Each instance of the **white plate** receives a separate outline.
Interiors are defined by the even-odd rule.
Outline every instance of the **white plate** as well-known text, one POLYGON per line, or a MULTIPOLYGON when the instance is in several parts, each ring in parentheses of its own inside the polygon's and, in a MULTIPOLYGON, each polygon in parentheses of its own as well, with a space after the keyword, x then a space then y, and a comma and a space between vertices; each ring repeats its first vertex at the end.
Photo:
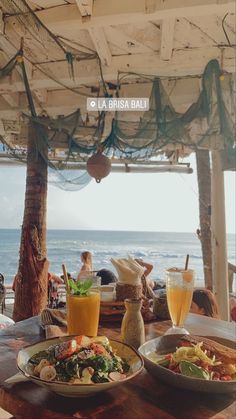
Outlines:
POLYGON ((47 340, 28 346, 20 350, 17 357, 17 365, 20 372, 26 377, 35 383, 52 391, 58 394, 69 397, 82 397, 89 396, 98 392, 109 390, 120 385, 121 384, 130 380, 142 371, 143 367, 143 361, 141 356, 137 352, 137 351, 128 345, 118 341, 110 340, 111 345, 116 354, 126 360, 130 366, 130 370, 128 373, 126 378, 122 380, 104 383, 88 384, 74 384, 62 382, 54 382, 46 381, 28 374, 27 369, 27 362, 32 356, 40 351, 45 350, 50 346, 71 339, 70 335, 65 337, 60 337, 47 340))

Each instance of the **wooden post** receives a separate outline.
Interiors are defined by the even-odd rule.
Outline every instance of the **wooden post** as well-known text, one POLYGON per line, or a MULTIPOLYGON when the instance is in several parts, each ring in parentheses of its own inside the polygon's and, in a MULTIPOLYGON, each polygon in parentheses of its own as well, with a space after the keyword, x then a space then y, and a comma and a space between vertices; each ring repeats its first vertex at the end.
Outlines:
POLYGON ((220 317, 224 320, 229 320, 229 296, 228 273, 227 245, 226 238, 225 206, 224 181, 224 173, 222 170, 222 166, 219 151, 212 151, 212 247, 213 255, 212 253, 213 265, 213 290, 215 293, 219 305, 220 317))
POLYGON ((48 264, 46 252, 46 224, 47 190, 47 160, 48 147, 46 143, 42 143, 40 150, 44 153, 44 159, 38 150, 40 135, 37 136, 34 126, 30 124, 28 135, 27 162, 27 169, 24 214, 21 237, 19 264, 18 271, 14 282, 15 286, 15 299, 13 317, 16 322, 39 314, 47 305, 48 283, 48 264))
POLYGON ((196 150, 197 176, 198 180, 199 200, 200 235, 203 261, 205 288, 212 290, 212 254, 211 231, 211 176, 210 159, 210 155, 208 150, 196 150))

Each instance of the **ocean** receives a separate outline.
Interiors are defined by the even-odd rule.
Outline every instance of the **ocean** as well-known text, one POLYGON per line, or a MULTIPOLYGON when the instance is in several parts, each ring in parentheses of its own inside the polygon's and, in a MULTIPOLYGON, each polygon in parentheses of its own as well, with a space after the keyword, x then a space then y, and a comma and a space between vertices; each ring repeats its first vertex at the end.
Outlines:
MULTIPOLYGON (((93 255, 93 266, 94 270, 98 270, 102 268, 106 268, 116 272, 110 261, 111 257, 118 258, 130 256, 137 258, 141 258, 145 261, 152 263, 154 267, 152 272, 149 278, 156 279, 164 279, 164 270, 169 267, 173 266, 180 267, 184 266, 186 254, 190 254, 189 267, 196 271, 197 282, 197 286, 203 285, 203 268, 200 243, 195 234, 191 233, 155 232, 103 231, 81 230, 48 230, 47 235, 47 241, 48 257, 50 264, 49 270, 61 276, 62 272, 61 264, 65 262, 68 272, 74 275, 80 270, 80 253, 85 250, 91 251, 93 255)), ((11 284, 14 276, 17 272, 18 264, 20 240, 20 230, 8 229, 0 229, 0 272, 4 275, 6 283, 11 284)), ((228 252, 228 260, 235 264, 235 236, 231 234, 227 236, 228 252)))

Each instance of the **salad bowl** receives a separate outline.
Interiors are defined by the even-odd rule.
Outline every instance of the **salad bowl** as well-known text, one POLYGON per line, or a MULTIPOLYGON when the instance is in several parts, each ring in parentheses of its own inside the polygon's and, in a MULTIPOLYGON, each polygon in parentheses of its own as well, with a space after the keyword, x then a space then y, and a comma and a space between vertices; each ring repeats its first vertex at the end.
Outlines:
MULTIPOLYGON (((161 380, 167 384, 182 389, 208 393, 236 393, 236 380, 226 381, 214 380, 192 377, 175 372, 155 362, 154 353, 156 356, 169 354, 175 352, 182 335, 176 334, 174 335, 167 335, 156 338, 146 342, 139 348, 139 352, 144 359, 144 363, 145 367, 149 372, 152 375, 156 378, 161 380)), ((235 342, 229 341, 229 340, 217 337, 209 337, 211 340, 224 345, 229 348, 235 349, 235 342)))
POLYGON ((114 352, 120 357, 126 361, 130 368, 125 378, 107 382, 91 383, 87 384, 81 383, 72 383, 61 381, 49 381, 36 376, 31 372, 29 370, 29 361, 32 356, 42 351, 47 351, 49 347, 63 343, 71 340, 74 336, 67 336, 65 337, 59 337, 46 340, 25 347, 18 352, 17 361, 17 365, 18 369, 23 375, 36 384, 56 393, 63 396, 70 397, 84 397, 93 395, 99 392, 112 389, 132 379, 142 371, 144 365, 142 358, 135 349, 128 345, 118 341, 110 339, 109 342, 114 352))

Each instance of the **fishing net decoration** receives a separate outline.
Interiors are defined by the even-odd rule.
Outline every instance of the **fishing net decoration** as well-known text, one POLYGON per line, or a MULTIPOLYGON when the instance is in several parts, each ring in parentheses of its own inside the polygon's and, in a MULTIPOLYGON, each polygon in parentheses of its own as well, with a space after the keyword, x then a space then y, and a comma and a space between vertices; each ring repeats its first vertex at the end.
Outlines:
MULTIPOLYGON (((102 142, 103 151, 106 155, 137 162, 148 161, 170 147, 180 150, 187 148, 193 150, 198 147, 226 149, 228 154, 232 154, 234 139, 234 118, 232 102, 232 81, 230 76, 225 76, 225 80, 221 80, 221 72, 217 61, 213 60, 207 65, 202 78, 202 90, 196 103, 192 104, 185 113, 177 113, 161 79, 148 77, 152 84, 152 90, 150 96, 150 110, 135 120, 130 120, 130 114, 121 113, 117 112, 112 125, 111 133, 102 142)), ((2 0, 1 5, 4 16, 4 35, 17 49, 20 37, 24 36, 24 54, 35 67, 58 84, 81 95, 87 95, 74 83, 74 78, 77 73, 76 64, 81 60, 87 60, 96 58, 98 54, 84 46, 66 41, 54 34, 44 26, 37 16, 30 8, 25 0, 2 0), (53 70, 60 62, 68 62, 68 71, 70 78, 70 82, 66 84, 57 79, 56 74, 53 70)), ((80 177, 82 186, 91 179, 86 171, 74 174, 70 167, 79 160, 84 161, 97 150, 97 146, 102 137, 105 114, 99 114, 97 126, 93 127, 87 125, 79 111, 62 118, 50 119, 37 116, 23 62, 21 66, 32 117, 25 116, 33 121, 36 128, 36 133, 38 152, 43 154, 43 143, 47 141, 50 157, 60 149, 61 161, 57 163, 51 159, 47 161, 50 168, 50 172, 54 173, 54 183, 64 188, 80 188, 80 177)), ((0 73, 0 77, 12 71, 15 65, 15 56, 0 73)), ((126 81, 123 75, 122 80, 118 80, 118 87, 117 96, 122 96, 122 88, 126 81)), ((139 83, 136 87, 138 96, 139 83)), ((126 78, 131 77, 128 72, 126 78)), ((18 157, 16 151, 13 156, 18 157)))
MULTIPOLYGON (((99 114, 97 126, 88 126, 82 117, 79 110, 67 116, 54 119, 36 116, 34 104, 22 57, 22 51, 19 51, 0 72, 0 77, 4 77, 12 72, 17 63, 21 68, 31 114, 24 117, 35 124, 37 150, 47 161, 50 171, 53 175, 53 184, 59 186, 64 189, 77 190, 85 186, 91 179, 85 170, 75 173, 70 167, 79 160, 84 161, 97 150, 98 144, 103 147, 103 152, 108 155, 131 161, 147 161, 154 158, 168 147, 187 148, 193 150, 199 147, 213 149, 226 150, 229 155, 235 151, 234 135, 235 125, 235 110, 233 100, 232 78, 229 74, 223 77, 217 60, 210 61, 206 67, 202 77, 202 89, 197 101, 190 106, 184 113, 177 112, 172 104, 170 95, 166 92, 163 81, 157 78, 150 78, 152 86, 150 97, 150 110, 146 112, 137 121, 130 120, 130 113, 116 113, 111 132, 106 139, 102 139, 104 125, 105 113, 99 114), (53 159, 43 155, 45 141, 48 146, 50 156, 58 150, 63 150, 60 163, 55 163, 53 159)), ((122 83, 125 84, 124 77, 119 84, 118 96, 122 94, 122 83)), ((9 152, 17 159, 16 151, 11 147, 9 152)), ((138 96, 139 83, 136 87, 138 96)))
MULTIPOLYGON (((29 105, 31 115, 23 115, 25 120, 28 120, 27 126, 32 122, 34 126, 36 150, 40 153, 49 166, 49 183, 62 189, 69 190, 79 190, 88 184, 92 180, 86 170, 70 170, 73 165, 73 143, 76 143, 76 137, 82 128, 84 135, 86 132, 86 139, 94 142, 94 138, 99 137, 101 128, 101 121, 99 120, 98 125, 94 127, 85 127, 79 110, 66 117, 54 119, 37 116, 24 65, 23 55, 23 51, 18 51, 18 53, 11 59, 7 65, 0 69, 0 78, 3 78, 10 74, 17 64, 21 70, 29 105), (66 151, 61 151, 62 155, 61 162, 57 163, 52 159, 48 159, 48 155, 44 153, 45 147, 45 143, 47 144, 50 158, 54 154, 56 147, 66 151)), ((7 154, 22 163, 26 163, 26 149, 21 149, 16 145, 14 146, 1 136, 1 141, 6 148, 7 154)), ((83 144, 76 146, 77 151, 83 154, 88 152, 88 147, 84 147, 83 144)), ((96 149, 96 145, 94 143, 90 148, 92 154, 96 149)))
POLYGON ((25 0, 1 0, 1 7, 4 18, 4 35, 8 40, 17 50, 19 47, 19 41, 23 36, 24 40, 24 55, 34 66, 37 69, 60 86, 68 89, 83 96, 88 96, 81 88, 76 87, 74 76, 79 74, 77 66, 80 61, 93 59, 98 57, 96 52, 85 46, 76 43, 65 41, 51 32, 39 19, 29 6, 25 0), (63 62, 68 64, 67 68, 69 79, 68 83, 58 79, 56 70, 63 62))
POLYGON ((65 117, 61 117, 56 119, 52 119, 45 117, 39 117, 33 116, 29 117, 29 123, 33 122, 35 129, 37 150, 48 164, 49 169, 49 182, 53 185, 65 190, 76 191, 86 186, 92 179, 85 168, 84 170, 78 170, 78 159, 86 162, 88 155, 95 153, 103 131, 104 119, 104 113, 100 114, 97 126, 94 127, 86 126, 82 118, 79 109, 77 111, 65 117), (43 153, 45 141, 47 144, 50 158, 43 153), (61 150, 61 158, 58 162, 58 150, 61 150))
MULTIPOLYGON (((15 48, 19 48, 19 39, 24 39, 24 55, 34 66, 37 69, 60 86, 74 92, 81 96, 94 96, 91 93, 87 94, 85 89, 76 87, 75 77, 79 74, 78 68, 78 63, 83 60, 97 59, 99 68, 99 60, 96 52, 85 46, 73 41, 72 43, 55 35, 41 22, 25 0, 1 0, 1 6, 4 17, 4 35, 15 48), (57 76, 55 69, 63 63, 67 63, 68 78, 68 82, 61 81, 57 76)), ((70 170, 71 166, 73 167, 74 153, 73 149, 76 148, 76 156, 81 155, 82 160, 84 153, 92 152, 91 154, 96 151, 96 145, 102 130, 104 115, 98 115, 98 122, 96 126, 92 127, 85 126, 79 111, 64 118, 52 119, 37 116, 35 110, 33 98, 30 89, 25 69, 24 62, 19 62, 22 72, 31 115, 31 120, 34 124, 37 141, 37 145, 38 151, 47 161, 49 168, 49 183, 52 178, 52 183, 61 188, 71 190, 77 190, 86 185, 92 180, 86 170, 70 170), (55 154, 56 148, 60 150, 64 147, 65 151, 61 151, 61 163, 57 164, 43 155, 43 143, 46 142, 49 148, 49 155, 55 154), (80 132, 81 144, 77 140, 78 131, 80 132), (85 141, 90 143, 92 138, 93 145, 85 146, 85 141)), ((9 154, 15 158, 19 155, 19 159, 23 160, 20 152, 15 152, 10 146, 8 149, 9 154)), ((16 57, 22 54, 21 50, 16 57)), ((26 114, 24 119, 29 118, 26 114)), ((27 129, 25 133, 27 139, 27 129)))
MULTIPOLYGON (((152 84, 152 90, 150 96, 150 110, 140 117, 136 121, 130 120, 130 113, 126 117, 125 112, 117 112, 112 125, 111 134, 101 142, 106 155, 137 161, 147 161, 169 146, 179 149, 187 147, 193 150, 197 147, 227 149, 229 154, 233 146, 234 130, 234 116, 232 112, 232 81, 230 76, 225 76, 225 80, 220 80, 221 72, 217 61, 213 60, 207 65, 202 78, 202 90, 197 101, 184 113, 177 113, 161 79, 148 77, 152 84), (227 103, 225 91, 230 99, 227 103)), ((79 61, 97 58, 96 52, 84 46, 66 41, 52 33, 37 17, 25 0, 2 0, 1 5, 4 16, 4 34, 9 41, 18 47, 20 37, 24 36, 24 54, 31 63, 48 77, 63 87, 82 95, 86 95, 74 82, 74 77, 77 72, 76 65, 79 61), (70 82, 66 84, 57 79, 54 65, 58 66, 62 62, 67 62, 70 82)), ((38 150, 43 149, 40 145, 40 141, 47 141, 49 149, 52 153, 56 151, 58 145, 65 148, 64 165, 75 158, 83 160, 96 151, 98 142, 101 138, 104 121, 104 115, 99 115, 97 127, 87 127, 78 111, 64 118, 46 120, 36 115, 26 73, 24 79, 32 118, 37 127, 38 150), (47 136, 42 127, 48 124, 47 136)), ((122 96, 122 87, 126 80, 124 76, 118 82, 117 96, 122 96)), ((52 169, 58 169, 53 163, 48 161, 52 169)), ((136 87, 138 96, 139 83, 136 87)), ((24 64, 21 69, 24 73, 24 64)), ((127 73, 127 78, 131 75, 127 73)))
MULTIPOLYGON (((35 142, 37 146, 37 151, 43 158, 47 162, 48 166, 48 175, 49 183, 61 189, 70 191, 74 191, 79 190, 86 186, 92 179, 86 170, 80 170, 77 168, 73 171, 73 155, 69 148, 67 152, 62 152, 61 160, 58 163, 58 156, 54 162, 53 157, 55 146, 51 144, 53 144, 54 133, 50 128, 45 129, 41 118, 38 118, 37 122, 33 122, 35 135, 35 142), (47 142, 47 147, 49 151, 47 155, 44 153, 45 147, 42 146, 47 142)), ((61 131, 61 137, 67 138, 71 139, 68 133, 61 131)), ((69 146, 69 140, 66 144, 66 148, 69 146)))
MULTIPOLYGON (((217 60, 212 60, 207 66, 202 78, 202 90, 196 103, 192 104, 185 113, 180 113, 175 110, 161 80, 154 78, 152 82, 152 88, 150 98, 150 110, 144 113, 142 117, 137 121, 130 120, 130 114, 117 112, 112 127, 110 135, 101 141, 103 152, 107 155, 136 162, 149 161, 164 151, 167 146, 194 150, 199 147, 226 151, 228 156, 235 156, 234 119, 233 93, 231 76, 225 75, 222 81, 221 72, 217 60), (193 136, 190 125, 194 125, 196 131, 193 136)), ((83 119, 79 110, 67 116, 54 119, 47 117, 38 117, 33 108, 30 115, 24 115, 29 122, 33 122, 36 128, 36 135, 38 152, 42 154, 43 146, 46 140, 49 150, 50 161, 45 155, 49 168, 49 178, 55 186, 68 190, 78 190, 85 186, 91 179, 86 170, 70 170, 77 165, 78 160, 86 162, 88 157, 96 152, 98 143, 102 136, 105 115, 101 115, 96 127, 87 126, 83 119), (53 161, 53 153, 61 149, 61 158, 59 162, 53 161)), ((14 69, 14 59, 12 59, 1 74, 6 74, 5 69, 14 69)), ((32 98, 27 80, 24 80, 30 103, 32 98)), ((11 148, 10 152, 16 159, 18 154, 11 148)), ((122 94, 122 84, 120 90, 122 94)))
MULTIPOLYGON (((211 60, 206 67, 202 79, 202 89, 198 98, 184 113, 180 113, 175 110, 161 80, 156 78, 152 80, 152 89, 150 97, 150 110, 144 113, 138 121, 132 121, 128 112, 117 113, 112 125, 111 133, 101 141, 102 150, 106 155, 124 159, 144 161, 154 158, 166 148, 187 148, 191 150, 198 148, 217 149, 222 150, 227 149, 230 153, 235 145, 235 110, 233 100, 232 80, 230 75, 225 75, 223 81, 221 71, 217 60, 211 60)), ((79 158, 84 161, 97 150, 98 143, 102 136, 105 114, 101 114, 96 128, 87 127, 78 111, 66 117, 49 120, 36 117, 32 119, 39 124, 43 124, 50 128, 48 139, 50 149, 56 148, 60 142, 67 151, 68 158, 79 158)), ((137 85, 137 97, 138 95, 138 83, 137 85)), ((119 94, 122 95, 122 87, 119 94)))
POLYGON ((49 177, 49 180, 50 184, 60 189, 68 191, 77 191, 83 188, 88 185, 88 184, 91 180, 92 179, 86 170, 76 170, 77 176, 75 174, 73 170, 65 170, 65 175, 64 173, 60 171, 56 171, 50 168, 49 169, 48 173, 49 177))
MULTIPOLYGON (((179 148, 182 146, 195 150, 196 148, 221 149, 233 150, 235 146, 235 110, 233 99, 232 79, 230 75, 223 76, 217 60, 211 60, 206 67, 202 77, 202 89, 197 101, 190 106, 183 114, 176 111, 164 87, 162 80, 154 78, 152 82, 152 89, 150 97, 150 110, 144 113, 143 117, 136 121, 128 120, 129 114, 126 121, 124 113, 117 112, 110 135, 106 140, 106 145, 116 151, 120 158, 124 158, 128 155, 138 158, 143 156, 150 157, 158 153, 158 151, 168 146, 179 148)), ((122 82, 119 86, 118 95, 122 97, 122 84, 126 81, 123 75, 122 82)), ((137 83, 137 98, 139 85, 137 83)))

